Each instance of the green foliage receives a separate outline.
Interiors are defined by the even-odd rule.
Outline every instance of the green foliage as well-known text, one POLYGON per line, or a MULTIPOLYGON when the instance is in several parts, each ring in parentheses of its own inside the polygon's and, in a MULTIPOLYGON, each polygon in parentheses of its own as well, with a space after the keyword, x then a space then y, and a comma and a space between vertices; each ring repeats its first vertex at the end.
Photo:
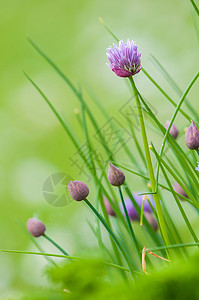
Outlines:
POLYGON ((105 274, 105 266, 100 261, 96 260, 80 260, 72 261, 73 260, 63 265, 58 268, 48 268, 47 273, 49 277, 53 282, 57 283, 61 283, 64 288, 70 291, 76 292, 78 290, 83 292, 92 291, 96 290, 100 288, 101 281, 105 274))
POLYGON ((27 296, 21 299, 35 300, 64 299, 72 300, 77 299, 88 300, 93 299, 116 300, 137 299, 154 300, 152 299, 165 300, 171 299, 174 300, 199 299, 199 291, 198 287, 199 277, 198 267, 199 263, 199 251, 185 263, 181 261, 176 264, 174 263, 163 269, 147 276, 138 277, 136 281, 136 285, 119 281, 108 281, 106 267, 98 260, 80 260, 71 262, 56 268, 52 267, 47 269, 46 273, 53 286, 56 286, 57 291, 54 290, 46 292, 42 290, 27 296))

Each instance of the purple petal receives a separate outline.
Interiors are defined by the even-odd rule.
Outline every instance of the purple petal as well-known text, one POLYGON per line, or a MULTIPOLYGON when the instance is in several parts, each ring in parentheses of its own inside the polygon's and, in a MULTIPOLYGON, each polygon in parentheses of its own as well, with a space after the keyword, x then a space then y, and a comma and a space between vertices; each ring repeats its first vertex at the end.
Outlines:
POLYGON ((114 71, 116 75, 120 77, 128 77, 132 76, 132 73, 129 71, 121 69, 117 67, 113 67, 112 69, 113 73, 114 71))

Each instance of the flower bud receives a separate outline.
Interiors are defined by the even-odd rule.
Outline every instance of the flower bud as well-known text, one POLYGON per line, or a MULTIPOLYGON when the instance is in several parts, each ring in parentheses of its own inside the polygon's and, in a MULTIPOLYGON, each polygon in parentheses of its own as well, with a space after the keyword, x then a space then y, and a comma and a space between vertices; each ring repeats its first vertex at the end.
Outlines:
MULTIPOLYGON (((182 188, 176 181, 173 185, 174 191, 179 194, 187 198, 190 198, 188 196, 182 188)), ((179 199, 182 200, 184 199, 179 196, 179 199)))
POLYGON ((118 187, 122 185, 125 181, 125 176, 123 172, 118 168, 114 166, 114 165, 109 162, 108 177, 108 179, 111 185, 115 186, 119 186, 118 187))
POLYGON ((110 203, 106 197, 104 197, 104 204, 108 215, 112 216, 116 216, 116 214, 113 209, 110 203))
POLYGON ((152 227, 154 230, 155 231, 159 230, 158 229, 158 224, 156 220, 151 213, 147 212, 145 212, 144 215, 148 222, 152 227))
POLYGON ((27 224, 27 228, 30 234, 35 237, 39 237, 43 235, 44 235, 44 233, 46 229, 45 225, 39 220, 35 218, 30 218, 29 220, 28 218, 27 224))
POLYGON ((186 131, 185 136, 185 143, 187 147, 191 150, 198 150, 199 148, 199 131, 197 127, 193 121, 191 121, 191 124, 186 131))
POLYGON ((68 189, 70 194, 73 199, 77 201, 81 201, 85 199, 88 195, 89 194, 89 190, 88 186, 84 183, 76 180, 77 181, 70 181, 68 185, 68 189))
MULTIPOLYGON (((171 128, 170 128, 169 132, 174 139, 177 139, 179 132, 176 126, 174 125, 176 124, 172 124, 171 128)), ((170 124, 170 123, 169 119, 167 122, 166 120, 165 126, 164 126, 166 130, 167 130, 170 124)))

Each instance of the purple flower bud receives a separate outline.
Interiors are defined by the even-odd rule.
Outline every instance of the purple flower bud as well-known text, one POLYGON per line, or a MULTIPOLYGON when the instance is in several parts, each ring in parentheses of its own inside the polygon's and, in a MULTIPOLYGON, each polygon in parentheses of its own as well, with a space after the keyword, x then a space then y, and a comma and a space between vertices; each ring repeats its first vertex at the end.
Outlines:
POLYGON ((199 161, 198 163, 197 161, 198 165, 195 169, 196 170, 199 172, 199 161))
MULTIPOLYGON (((131 220, 135 220, 139 221, 139 216, 130 198, 126 198, 125 200, 125 204, 129 217, 131 220)), ((143 195, 140 195, 133 193, 133 196, 135 200, 141 209, 143 200, 143 195)), ((144 207, 144 212, 152 213, 152 209, 151 209, 150 205, 147 200, 145 200, 144 207)), ((146 196, 149 198, 150 202, 155 209, 155 204, 153 198, 149 195, 150 196, 146 196)), ((123 215, 125 216, 124 210, 122 204, 120 204, 120 208, 122 212, 123 215)))
POLYGON ((152 227, 154 230, 155 231, 159 230, 158 229, 158 224, 156 220, 151 213, 147 212, 145 212, 144 215, 148 222, 152 227))
POLYGON ((116 214, 113 209, 110 203, 106 197, 104 197, 104 203, 106 210, 108 214, 108 215, 112 216, 116 216, 116 214))
POLYGON ((45 225, 39 220, 35 218, 30 218, 29 220, 28 218, 27 224, 27 228, 31 235, 35 237, 39 237, 43 235, 44 235, 44 233, 46 229, 45 225))
MULTIPOLYGON (((174 139, 177 139, 179 132, 176 126, 174 125, 176 124, 172 124, 172 125, 169 132, 174 139)), ((167 130, 170 124, 170 123, 169 119, 167 122, 166 120, 165 126, 164 126, 166 130, 167 130)))
MULTIPOLYGON (((182 188, 176 181, 173 185, 174 191, 179 194, 187 198, 190 198, 188 196, 182 188)), ((179 199, 183 201, 184 199, 179 196, 179 199)))
POLYGON ((197 127, 193 121, 191 121, 191 124, 186 131, 185 136, 185 143, 187 147, 191 150, 198 150, 199 148, 199 131, 197 127))
POLYGON ((68 189, 70 194, 73 199, 77 201, 81 201, 85 199, 89 194, 89 190, 88 186, 84 183, 80 181, 70 181, 68 185, 68 189))
POLYGON ((117 76, 122 77, 129 77, 133 75, 134 75, 140 71, 142 67, 140 57, 141 59, 141 53, 137 51, 137 47, 134 41, 130 41, 128 38, 127 43, 122 42, 124 41, 119 41, 119 47, 114 44, 113 43, 113 47, 110 47, 107 49, 108 53, 106 54, 111 64, 107 64, 117 76))
POLYGON ((108 179, 111 185, 115 186, 119 186, 118 187, 122 185, 125 181, 125 176, 123 172, 118 168, 114 166, 114 165, 109 162, 108 177, 108 179))

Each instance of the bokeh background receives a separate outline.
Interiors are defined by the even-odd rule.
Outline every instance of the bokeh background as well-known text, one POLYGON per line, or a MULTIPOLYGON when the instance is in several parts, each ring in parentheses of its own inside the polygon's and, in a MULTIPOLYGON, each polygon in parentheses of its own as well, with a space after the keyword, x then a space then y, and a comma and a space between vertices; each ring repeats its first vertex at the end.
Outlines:
MULTIPOLYGON (((21 229, 17 222, 24 224, 29 217, 36 216, 46 224, 48 233, 71 253, 88 252, 95 247, 96 241, 85 219, 92 217, 84 207, 75 203, 62 207, 56 207, 46 202, 42 194, 43 184, 48 177, 56 173, 65 173, 75 179, 86 180, 85 174, 79 172, 77 168, 71 166, 70 157, 74 157, 75 149, 56 119, 41 97, 24 76, 23 71, 27 72, 46 94, 63 116, 83 145, 84 138, 77 120, 77 109, 80 109, 80 104, 69 88, 50 66, 38 55, 27 40, 27 36, 31 37, 48 56, 52 58, 77 87, 81 84, 92 89, 113 116, 117 116, 119 108, 131 97, 124 81, 114 75, 106 65, 106 48, 114 42, 113 38, 108 34, 98 20, 100 16, 120 39, 134 39, 142 53, 142 64, 176 101, 180 98, 169 86, 159 71, 154 67, 150 55, 155 55, 180 86, 184 90, 198 69, 198 43, 193 23, 193 8, 188 0, 163 1, 151 0, 95 1, 87 0, 77 1, 61 0, 54 1, 46 0, 0 0, 0 34, 1 38, 0 57, 0 195, 1 202, 0 217, 0 232, 1 248, 8 249, 35 250, 35 247, 21 229)), ((45 277, 41 277, 42 269, 45 264, 44 258, 13 254, 0 254, 0 296, 19 297, 23 291, 33 286, 47 285, 45 277)), ((164 123, 172 115, 172 108, 141 72, 136 78, 137 86, 156 109, 158 118, 164 123)), ((199 109, 198 98, 198 87, 194 86, 188 97, 195 109, 199 109)), ((99 124, 103 125, 105 121, 95 106, 91 103, 92 110, 99 124)), ((178 117, 176 123, 181 130, 188 125, 185 119, 178 117)), ((41 244, 46 251, 57 251, 42 239, 41 244)), ((121 153, 118 159, 123 163, 129 162, 121 153)), ((141 188, 141 184, 138 179, 135 186, 141 188)))

